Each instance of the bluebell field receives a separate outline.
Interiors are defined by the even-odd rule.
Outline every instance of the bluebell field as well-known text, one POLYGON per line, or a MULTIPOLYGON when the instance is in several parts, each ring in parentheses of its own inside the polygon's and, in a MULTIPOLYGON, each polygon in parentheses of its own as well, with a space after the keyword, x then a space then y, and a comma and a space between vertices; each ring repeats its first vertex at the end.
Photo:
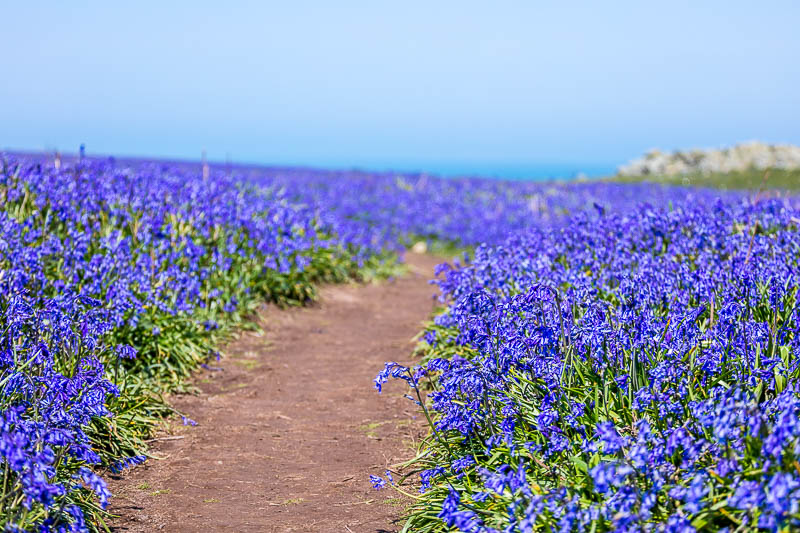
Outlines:
MULTIPOLYGON (((496 243, 479 246, 470 264, 440 266, 442 311, 426 329, 420 346, 424 363, 411 368, 389 362, 376 379, 378 389, 389 378, 405 379, 432 425, 431 435, 402 473, 419 475, 420 487, 406 531, 522 532, 539 531, 788 531, 800 528, 800 387, 797 355, 800 351, 798 288, 800 281, 800 203, 797 198, 752 192, 719 194, 701 190, 688 190, 655 200, 645 191, 639 201, 624 205, 611 198, 550 226, 532 225, 496 243)), ((404 480, 374 476, 376 488, 404 480)))
POLYGON ((392 274, 405 247, 419 240, 455 247, 476 247, 472 260, 441 267, 442 312, 424 331, 422 364, 412 369, 389 363, 377 383, 394 376, 407 381, 433 427, 429 440, 400 477, 374 480, 404 490, 402 475, 419 473, 422 491, 406 525, 409 531, 491 531, 647 529, 795 528, 798 495, 796 357, 798 351, 797 290, 800 216, 795 198, 608 183, 557 185, 293 169, 214 169, 206 180, 198 167, 174 164, 83 160, 56 169, 49 160, 0 156, 0 456, 3 472, 0 518, 7 531, 97 531, 106 528, 109 494, 103 477, 146 461, 146 440, 162 418, 174 414, 162 394, 183 388, 192 370, 218 357, 216 350, 264 301, 286 306, 313 300, 318 284, 392 274))

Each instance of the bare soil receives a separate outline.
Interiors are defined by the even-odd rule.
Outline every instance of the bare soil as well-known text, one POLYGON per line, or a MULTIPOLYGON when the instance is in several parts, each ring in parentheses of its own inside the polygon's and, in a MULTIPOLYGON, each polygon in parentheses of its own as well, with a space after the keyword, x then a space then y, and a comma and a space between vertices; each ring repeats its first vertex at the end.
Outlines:
POLYGON ((399 383, 389 384, 379 396, 371 383, 385 361, 410 362, 413 337, 433 310, 435 288, 428 284, 438 259, 408 252, 406 259, 411 271, 398 279, 365 285, 324 286, 319 302, 309 307, 284 310, 268 307, 260 318, 264 333, 244 333, 227 347, 219 368, 202 371, 195 380, 201 394, 171 397, 174 406, 197 422, 197 427, 177 425, 155 442, 153 452, 161 460, 151 460, 110 483, 114 497, 110 511, 120 516, 111 524, 117 532, 186 532, 209 531, 263 532, 386 532, 399 530, 406 500, 390 489, 376 492, 367 478, 411 456, 413 442, 425 432, 413 403, 401 396, 406 392, 399 383))

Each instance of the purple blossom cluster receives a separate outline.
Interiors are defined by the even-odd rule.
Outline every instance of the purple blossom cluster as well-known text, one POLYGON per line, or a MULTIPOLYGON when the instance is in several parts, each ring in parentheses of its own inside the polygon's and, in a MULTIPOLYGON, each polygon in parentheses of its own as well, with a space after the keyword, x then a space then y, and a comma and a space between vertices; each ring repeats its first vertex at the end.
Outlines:
POLYGON ((556 227, 531 227, 495 245, 480 246, 469 265, 441 265, 438 283, 446 309, 424 332, 425 363, 412 369, 391 363, 376 379, 376 385, 391 377, 403 378, 419 396, 416 400, 432 422, 432 434, 420 456, 422 497, 406 528, 416 531, 528 532, 542 530, 575 531, 693 531, 792 530, 800 527, 800 372, 797 356, 800 352, 800 202, 792 197, 694 192, 665 204, 603 205, 573 215, 556 227))
POLYGON ((459 246, 476 246, 483 243, 498 244, 510 235, 524 232, 533 227, 545 228, 559 226, 573 214, 600 209, 618 210, 646 199, 656 205, 682 201, 693 194, 690 189, 643 184, 620 184, 608 182, 580 183, 547 183, 469 178, 440 179, 424 174, 371 173, 356 171, 327 171, 299 169, 257 169, 247 174, 248 180, 270 187, 277 187, 299 203, 312 207, 341 240, 380 247, 403 247, 420 239, 427 239, 429 243, 442 242, 459 246))
POLYGON ((316 284, 390 271, 399 251, 418 239, 479 248, 471 265, 444 267, 443 298, 452 304, 425 334, 430 353, 424 366, 414 369, 391 364, 377 381, 401 377, 413 388, 412 400, 427 408, 426 390, 430 395, 435 430, 421 481, 444 527, 523 530, 561 521, 608 525, 636 514, 656 524, 670 510, 674 526, 723 523, 718 508, 742 523, 792 525, 796 489, 789 451, 795 443, 796 266, 796 205, 788 198, 749 202, 739 196, 648 185, 588 184, 553 185, 464 179, 442 180, 426 176, 276 169, 214 168, 208 176, 189 165, 85 159, 56 168, 43 158, 0 157, 0 452, 3 475, 0 520, 8 531, 93 531, 101 528, 109 493, 100 475, 133 467, 146 459, 145 440, 159 418, 173 412, 158 397, 218 354, 219 341, 262 302, 302 303, 314 297, 316 284), (487 519, 486 509, 504 508, 503 517, 487 519))

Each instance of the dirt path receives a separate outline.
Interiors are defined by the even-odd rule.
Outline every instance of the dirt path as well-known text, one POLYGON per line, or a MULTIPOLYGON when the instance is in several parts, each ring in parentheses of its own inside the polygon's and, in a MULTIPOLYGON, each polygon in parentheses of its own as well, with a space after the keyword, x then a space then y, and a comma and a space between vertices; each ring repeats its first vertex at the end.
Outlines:
POLYGON ((173 436, 157 442, 154 452, 166 460, 152 460, 112 483, 112 512, 121 515, 114 525, 119 532, 167 531, 172 532, 222 531, 251 532, 359 532, 397 531, 404 504, 392 490, 374 491, 368 480, 368 474, 382 473, 386 466, 409 457, 408 441, 419 436, 422 424, 414 420, 414 404, 402 398, 399 383, 377 394, 371 381, 387 360, 409 361, 412 345, 410 341, 433 308, 434 287, 429 285, 436 259, 409 253, 406 259, 412 271, 401 279, 363 286, 351 285, 325 287, 319 305, 289 310, 266 309, 263 318, 264 335, 246 334, 226 348, 220 371, 205 371, 197 376, 202 395, 174 397, 174 406, 198 422, 197 427, 176 427, 173 436))

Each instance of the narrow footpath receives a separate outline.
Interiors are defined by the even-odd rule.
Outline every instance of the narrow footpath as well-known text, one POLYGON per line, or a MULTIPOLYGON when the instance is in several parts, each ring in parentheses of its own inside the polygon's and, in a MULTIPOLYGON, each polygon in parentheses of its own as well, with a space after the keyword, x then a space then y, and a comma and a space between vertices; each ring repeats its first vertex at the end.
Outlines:
POLYGON ((110 510, 121 517, 112 523, 115 532, 165 532, 393 532, 403 527, 400 519, 407 501, 391 490, 375 491, 369 483, 368 474, 382 474, 386 467, 408 458, 414 441, 425 432, 413 403, 401 397, 405 390, 396 382, 378 395, 371 382, 386 360, 411 361, 412 339, 433 310, 435 287, 428 284, 438 259, 409 252, 405 257, 411 271, 401 278, 368 285, 343 285, 323 287, 319 303, 309 307, 284 310, 268 307, 261 318, 263 334, 245 333, 226 347, 219 369, 203 370, 195 380, 202 394, 177 396, 171 399, 176 408, 197 422, 197 427, 177 425, 155 442, 152 452, 162 460, 151 460, 109 484, 114 496, 110 510))

